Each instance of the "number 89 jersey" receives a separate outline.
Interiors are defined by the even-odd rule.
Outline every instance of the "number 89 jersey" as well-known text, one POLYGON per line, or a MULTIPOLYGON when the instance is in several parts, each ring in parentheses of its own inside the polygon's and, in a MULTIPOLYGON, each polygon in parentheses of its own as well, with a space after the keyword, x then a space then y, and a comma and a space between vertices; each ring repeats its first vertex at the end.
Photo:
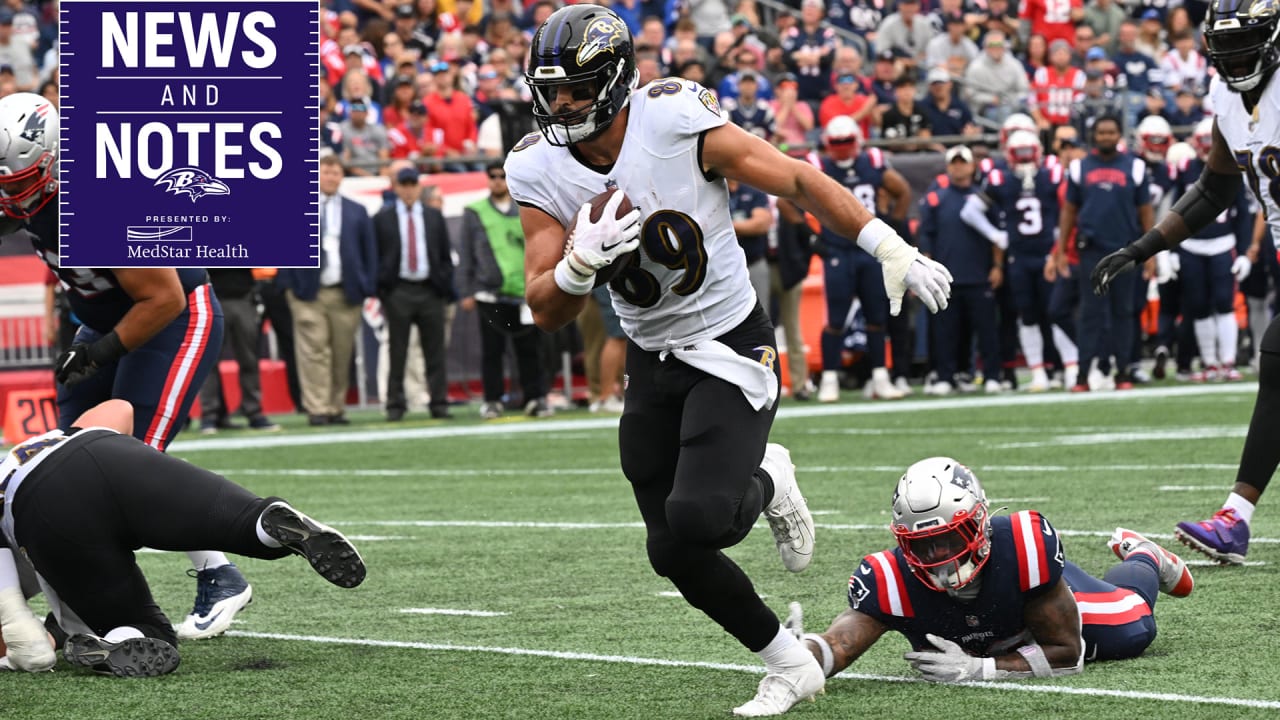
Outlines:
POLYGON ((1280 238, 1280 84, 1274 77, 1267 83, 1253 112, 1246 109, 1241 95, 1232 91, 1216 74, 1211 81, 1209 94, 1216 114, 1216 124, 1254 195, 1264 209, 1274 237, 1280 238))
POLYGON ((568 147, 558 147, 545 142, 538 131, 525 136, 510 152, 506 164, 510 193, 518 203, 544 211, 567 227, 583 204, 615 184, 642 213, 640 261, 618 275, 610 284, 615 309, 627 336, 645 351, 659 351, 717 337, 740 324, 757 304, 732 223, 725 180, 703 174, 701 162, 701 133, 726 124, 714 95, 696 83, 676 78, 657 79, 632 94, 626 131, 617 160, 612 167, 591 167, 576 158, 568 147))

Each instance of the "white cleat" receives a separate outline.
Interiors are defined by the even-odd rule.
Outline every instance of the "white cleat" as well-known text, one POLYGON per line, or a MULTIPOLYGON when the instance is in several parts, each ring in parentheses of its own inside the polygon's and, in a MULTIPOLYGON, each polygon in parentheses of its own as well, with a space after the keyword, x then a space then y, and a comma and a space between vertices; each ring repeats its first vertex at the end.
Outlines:
POLYGON ((802 700, 813 701, 816 695, 824 692, 825 678, 821 667, 815 659, 804 665, 768 673, 760 682, 756 696, 750 701, 734 709, 733 714, 740 717, 760 717, 781 715, 802 700))
POLYGON ((774 485, 774 496, 764 510, 764 515, 769 524, 784 565, 789 572, 802 572, 809 564, 813 555, 815 530, 814 523, 806 502, 799 489, 789 451, 780 444, 768 443, 760 468, 769 473, 774 485))
POLYGON ((1079 370, 1077 363, 1067 364, 1064 370, 1064 389, 1069 391, 1078 384, 1079 370))
POLYGON ((868 382, 866 396, 870 399, 893 400, 902 399, 906 395, 894 385, 886 368, 881 367, 873 369, 871 378, 868 382))
POLYGON ((1031 383, 1026 388, 1028 392, 1035 393, 1047 392, 1051 387, 1049 378, 1043 367, 1038 367, 1033 370, 1031 383))

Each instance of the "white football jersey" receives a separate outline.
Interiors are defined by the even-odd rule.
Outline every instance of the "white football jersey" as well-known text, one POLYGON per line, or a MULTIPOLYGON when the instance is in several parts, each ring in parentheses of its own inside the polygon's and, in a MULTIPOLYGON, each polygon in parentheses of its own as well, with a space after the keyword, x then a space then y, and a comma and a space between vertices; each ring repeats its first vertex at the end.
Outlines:
POLYGON ((60 430, 53 430, 36 436, 14 446, 0 460, 0 501, 3 505, 3 514, 0 518, 0 526, 11 548, 16 552, 18 548, 14 531, 13 508, 13 501, 19 487, 28 475, 58 448, 68 437, 60 430))
POLYGON ((626 131, 618 158, 611 168, 587 167, 566 148, 549 144, 538 131, 525 136, 509 153, 506 163, 509 191, 518 203, 545 211, 567 228, 583 204, 615 184, 642 211, 641 263, 622 272, 611 286, 611 295, 624 332, 642 349, 654 351, 690 345, 720 336, 744 321, 757 302, 732 224, 725 180, 705 177, 700 162, 701 133, 726 124, 713 93, 696 83, 678 78, 658 79, 632 93, 626 131))
POLYGON ((1211 80, 1209 93, 1216 113, 1216 124, 1237 162, 1244 172, 1245 181, 1264 210, 1274 238, 1280 243, 1280 83, 1273 77, 1267 84, 1253 113, 1246 109, 1241 95, 1232 91, 1216 74, 1211 80))

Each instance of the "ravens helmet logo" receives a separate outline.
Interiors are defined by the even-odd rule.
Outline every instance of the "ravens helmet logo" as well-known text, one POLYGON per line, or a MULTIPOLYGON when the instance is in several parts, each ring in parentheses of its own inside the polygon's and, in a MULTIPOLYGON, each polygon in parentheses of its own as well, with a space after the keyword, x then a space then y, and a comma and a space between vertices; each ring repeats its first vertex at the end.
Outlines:
POLYGON ((592 59, 601 53, 607 51, 612 53, 616 41, 621 38, 625 29, 624 23, 615 16, 605 16, 592 21, 584 34, 584 39, 577 52, 576 60, 579 65, 584 65, 592 59))

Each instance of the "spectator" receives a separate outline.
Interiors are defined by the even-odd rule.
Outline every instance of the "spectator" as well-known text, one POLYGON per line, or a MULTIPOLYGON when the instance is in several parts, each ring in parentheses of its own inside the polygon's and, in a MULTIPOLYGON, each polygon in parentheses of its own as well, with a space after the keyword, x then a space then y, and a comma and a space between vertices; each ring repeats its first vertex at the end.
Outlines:
POLYGON ((437 155, 446 159, 445 169, 450 172, 463 172, 470 169, 466 163, 457 162, 457 158, 475 155, 477 130, 474 108, 471 99, 459 87, 457 68, 451 63, 438 61, 430 67, 435 79, 435 90, 423 100, 427 110, 428 131, 437 147, 437 155))
POLYGON ((831 91, 829 73, 837 41, 834 31, 821 25, 826 10, 822 0, 802 0, 800 23, 786 32, 781 39, 781 44, 791 71, 797 76, 799 98, 815 105, 831 91))
MULTIPOLYGON (((917 83, 912 72, 904 72, 895 83, 895 102, 882 115, 881 135, 884 139, 927 138, 932 134, 929 122, 929 116, 922 103, 916 100, 917 83)), ((899 152, 915 152, 927 149, 926 144, 895 144, 889 149, 899 152)))
POLYGON ((1035 94, 1030 113, 1040 129, 1044 131, 1056 126, 1071 123, 1073 109, 1082 99, 1086 77, 1084 71, 1071 65, 1071 46, 1064 40, 1055 40, 1050 47, 1050 65, 1036 71, 1032 89, 1035 94))
POLYGON ((404 75, 395 75, 388 84, 389 92, 387 103, 382 110, 382 125, 387 128, 393 128, 403 123, 407 118, 409 106, 416 100, 416 91, 412 78, 404 75))
MULTIPOLYGON (((225 330, 223 348, 209 348, 217 354, 227 348, 237 364, 241 401, 239 410, 248 420, 249 429, 264 431, 277 431, 281 428, 263 414, 259 361, 260 320, 255 295, 255 282, 253 271, 248 268, 208 268, 210 280, 222 306, 225 330)), ((201 417, 200 429, 203 434, 216 433, 219 428, 230 426, 221 380, 221 373, 216 369, 209 373, 200 391, 201 417)))
POLYGON ((363 101, 370 111, 369 122, 375 124, 381 124, 382 108, 381 104, 374 99, 374 88, 367 73, 359 69, 349 70, 343 75, 338 89, 340 97, 335 113, 341 121, 348 118, 350 104, 358 100, 363 101))
POLYGON ((1173 38, 1173 49, 1166 53, 1160 63, 1161 78, 1168 94, 1172 94, 1184 87, 1190 87, 1202 92, 1207 90, 1208 76, 1208 64, 1204 56, 1197 51, 1195 36, 1188 30, 1184 30, 1173 38))
POLYGON ((336 106, 336 100, 328 89, 327 84, 322 81, 320 85, 321 89, 321 97, 319 111, 319 120, 321 135, 322 151, 326 150, 341 157, 343 152, 341 121, 335 117, 333 113, 336 106))
POLYGON ((925 66, 930 68, 941 67, 954 74, 961 75, 971 60, 979 55, 978 47, 966 35, 967 26, 963 16, 957 13, 947 16, 945 22, 945 32, 934 37, 926 46, 925 59, 925 66))
POLYGON ((779 218, 776 251, 770 253, 770 294, 777 307, 777 315, 773 317, 775 327, 782 325, 786 342, 787 363, 792 397, 800 401, 810 400, 817 389, 809 376, 807 354, 800 327, 800 305, 803 280, 808 276, 812 253, 811 230, 805 221, 803 211, 787 200, 779 199, 777 205, 779 218))
POLYGON ((1175 136, 1180 140, 1186 140, 1193 134, 1194 126, 1206 116, 1194 84, 1187 84, 1177 90, 1174 106, 1164 111, 1164 116, 1175 130, 1175 136))
POLYGON ((7 65, 13 69, 17 91, 32 92, 36 90, 39 79, 33 54, 34 50, 29 41, 15 32, 15 14, 10 8, 0 8, 0 65, 7 65))
POLYGON ((370 104, 363 100, 357 100, 349 103, 350 117, 340 125, 343 153, 342 161, 348 172, 358 176, 376 176, 379 170, 389 158, 389 145, 385 127, 369 122, 370 104))
POLYGON ((962 340, 962 328, 969 327, 976 333, 983 366, 986 393, 1001 393, 999 350, 994 292, 1003 282, 1003 251, 961 219, 961 213, 969 195, 973 194, 974 160, 969 148, 959 144, 946 152, 948 185, 928 193, 921 204, 919 239, 921 252, 946 265, 953 274, 951 303, 935 317, 935 337, 938 347, 935 356, 937 381, 926 391, 930 394, 948 395, 953 387, 962 340))
POLYGON ((656 53, 646 52, 648 53, 638 53, 636 57, 636 61, 638 81, 637 87, 644 87, 650 82, 662 76, 662 68, 656 53))
POLYGON ((532 416, 549 416, 554 413, 546 404, 541 348, 544 334, 532 322, 521 319, 525 288, 524 265, 524 235, 519 216, 519 208, 512 200, 507 188, 505 171, 499 159, 487 164, 489 196, 467 205, 463 213, 458 284, 461 309, 466 312, 477 311, 481 342, 481 366, 483 398, 480 414, 483 419, 494 419, 502 415, 505 390, 503 365, 508 339, 514 348, 526 413, 532 416))
POLYGON ((706 83, 706 66, 699 60, 694 59, 685 62, 678 67, 673 75, 703 85, 706 83))
POLYGON ((424 104, 416 99, 409 107, 403 122, 387 131, 389 146, 389 157, 393 159, 408 159, 416 162, 421 159, 434 157, 437 152, 427 128, 427 112, 424 104))
POLYGON ((1110 53, 1114 53, 1116 49, 1119 29, 1127 17, 1123 7, 1115 0, 1092 0, 1084 9, 1083 23, 1094 31, 1096 38, 1096 43, 1104 48, 1110 53))
MULTIPOLYGON (((1029 78, 1033 78, 1038 70, 1049 65, 1049 52, 1048 43, 1043 35, 1035 34, 1028 37, 1025 55, 1020 58, 1025 68, 1029 78)), ((1010 38, 1016 38, 1016 35, 1011 35, 1010 38)))
POLYGON ((927 78, 929 85, 928 94, 922 103, 929 117, 928 122, 932 136, 977 135, 980 129, 974 124, 972 112, 965 103, 955 96, 951 77, 947 70, 941 67, 936 67, 929 71, 927 78))
POLYGON ((1097 47, 1097 36, 1092 27, 1085 24, 1081 24, 1075 28, 1075 40, 1073 56, 1073 63, 1080 67, 1087 58, 1090 51, 1097 47))
MULTIPOLYGON (((716 34, 712 54, 714 64, 711 67, 707 87, 714 89, 720 88, 726 77, 735 72, 740 49, 735 43, 735 36, 730 30, 716 34)), ((746 48, 752 56, 752 68, 754 68, 756 58, 754 48, 746 48)), ((720 101, 724 99, 724 95, 718 92, 720 101)))
POLYGON ((991 30, 984 38, 984 52, 969 65, 964 76, 963 95, 971 107, 979 113, 991 119, 1000 119, 1011 109, 1024 107, 1029 91, 1028 78, 1022 66, 1007 49, 1004 33, 991 30))
POLYGON ((410 37, 405 39, 406 47, 419 47, 420 60, 424 61, 435 53, 442 33, 453 29, 456 23, 452 15, 440 13, 436 0, 417 0, 416 7, 418 20, 411 33, 410 37))
POLYGON ((1142 12, 1136 44, 1137 50, 1157 61, 1162 58, 1168 49, 1163 37, 1162 15, 1158 9, 1150 8, 1142 12))
POLYGON ((432 418, 447 419, 453 416, 448 412, 445 307, 454 300, 452 247, 443 216, 440 211, 423 203, 418 171, 410 167, 398 170, 394 179, 395 203, 379 211, 372 220, 379 255, 378 292, 387 324, 389 351, 388 387, 385 402, 388 422, 403 420, 407 406, 404 388, 410 329, 417 326, 426 369, 432 418))
POLYGON ((768 102, 757 97, 758 76, 753 73, 744 73, 740 79, 738 85, 739 95, 737 100, 729 99, 722 102, 722 106, 728 113, 730 121, 751 133, 771 142, 776 135, 776 121, 773 110, 768 102))
POLYGON ((894 103, 894 85, 899 75, 899 69, 897 63, 897 56, 893 50, 884 50, 877 54, 870 85, 877 107, 877 112, 882 112, 894 103))
POLYGON ((1121 25, 1118 31, 1116 44, 1117 48, 1111 59, 1117 71, 1117 85, 1124 93, 1125 112, 1124 119, 1126 127, 1135 127, 1139 113, 1143 110, 1144 99, 1152 89, 1158 89, 1160 83, 1160 70, 1152 57, 1138 50, 1137 43, 1139 32, 1138 24, 1126 19, 1121 25))
POLYGON ((1103 117, 1116 117, 1121 109, 1121 104, 1112 87, 1113 83, 1109 76, 1096 68, 1085 71, 1086 80, 1081 101, 1078 107, 1076 124, 1082 135, 1091 135, 1091 129, 1095 121, 1103 117))
POLYGON ((1030 34, 1043 36, 1050 45, 1055 40, 1062 40, 1070 46, 1075 40, 1075 24, 1084 18, 1083 0, 1025 0, 1020 5, 1019 16, 1029 27, 1030 34))
POLYGON ((724 0, 688 0, 683 4, 682 9, 687 10, 689 19, 697 29, 698 40, 709 45, 715 34, 730 29, 729 12, 724 0))
POLYGON ((920 64, 924 59, 926 47, 935 34, 935 29, 928 19, 920 15, 920 0, 900 0, 895 12, 885 17, 877 31, 875 41, 875 51, 880 54, 886 50, 894 50, 903 55, 905 62, 910 65, 920 64))
POLYGON ((304 413, 296 360, 294 324, 287 297, 287 289, 282 286, 279 280, 279 269, 270 267, 252 269, 256 282, 256 294, 262 307, 262 311, 258 331, 259 337, 266 331, 268 322, 275 341, 277 354, 285 367, 286 382, 290 399, 297 413, 304 413))
POLYGON ((826 18, 833 26, 846 30, 863 38, 869 42, 875 39, 879 25, 883 21, 887 7, 892 4, 886 0, 830 0, 826 18))
POLYGON ((1010 8, 1009 0, 987 0, 987 9, 985 14, 978 14, 979 41, 985 39, 985 35, 990 32, 997 31, 1001 32, 1008 40, 1011 53, 1018 42, 1021 26, 1015 14, 1010 8))
POLYGON ((738 98, 738 85, 743 74, 750 74, 757 78, 756 98, 768 101, 773 99, 773 89, 767 78, 761 78, 757 71, 760 64, 759 57, 750 49, 740 47, 733 51, 734 64, 736 69, 725 77, 719 84, 717 90, 718 97, 722 105, 726 100, 738 98))
POLYGON ((786 151, 789 146, 796 146, 802 149, 808 146, 809 142, 808 134, 813 130, 815 120, 813 112, 808 103, 798 102, 798 83, 794 75, 782 76, 777 85, 777 97, 772 104, 774 112, 779 147, 786 151))
POLYGON ((516 92, 512 89, 503 87, 501 77, 493 66, 488 64, 483 64, 478 67, 476 74, 476 86, 473 96, 473 102, 477 110, 477 122, 482 123, 493 113, 497 103, 503 100, 516 100, 516 92))
POLYGON ((300 389, 310 425, 349 424, 344 413, 356 332, 360 325, 361 309, 365 299, 375 295, 378 272, 377 249, 369 216, 359 203, 338 195, 343 173, 343 166, 335 156, 325 156, 319 160, 320 222, 321 244, 319 269, 280 269, 276 281, 285 289, 294 326, 300 389))
POLYGON ((819 125, 825 127, 836 116, 848 116, 858 123, 864 137, 870 137, 870 124, 875 112, 876 104, 872 95, 860 93, 857 78, 854 74, 841 74, 836 81, 836 92, 823 100, 819 110, 819 125))

